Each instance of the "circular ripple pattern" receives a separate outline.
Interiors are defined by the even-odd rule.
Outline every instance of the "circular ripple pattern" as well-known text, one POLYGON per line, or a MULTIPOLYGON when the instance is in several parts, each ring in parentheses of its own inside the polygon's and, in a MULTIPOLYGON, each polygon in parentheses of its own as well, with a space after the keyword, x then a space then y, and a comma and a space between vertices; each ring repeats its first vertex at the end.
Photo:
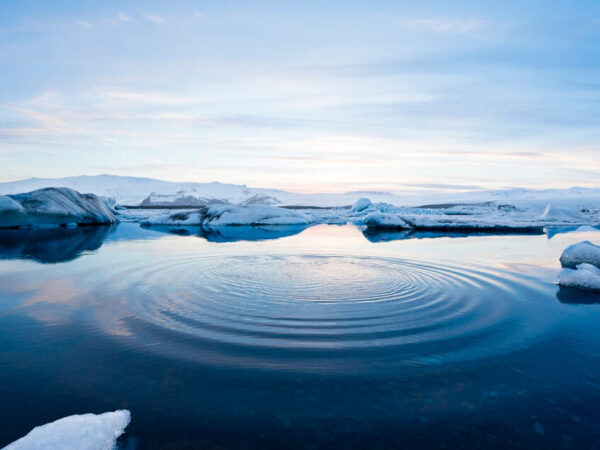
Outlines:
POLYGON ((121 299, 125 310, 120 322, 135 339, 137 345, 175 357, 192 359, 207 364, 299 370, 350 371, 375 370, 379 367, 436 364, 463 359, 477 359, 511 351, 533 334, 520 318, 518 306, 522 297, 535 288, 517 275, 479 267, 450 266, 393 258, 340 255, 268 255, 205 255, 191 254, 164 258, 160 262, 140 263, 105 271, 104 287, 112 286, 104 295, 108 299, 121 299))

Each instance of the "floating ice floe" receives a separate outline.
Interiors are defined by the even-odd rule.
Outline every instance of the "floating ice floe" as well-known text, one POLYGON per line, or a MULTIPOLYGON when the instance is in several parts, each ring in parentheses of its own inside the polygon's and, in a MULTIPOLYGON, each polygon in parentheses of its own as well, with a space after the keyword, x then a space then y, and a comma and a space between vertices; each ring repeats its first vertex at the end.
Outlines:
POLYGON ((566 248, 563 252, 560 258, 560 261, 563 268, 569 268, 573 269, 580 264, 591 264, 597 267, 600 267, 600 246, 594 244, 588 241, 582 241, 566 248))
POLYGON ((374 212, 364 217, 363 224, 369 228, 382 228, 408 230, 456 231, 491 232, 532 232, 542 233, 543 227, 540 223, 512 220, 501 218, 493 219, 494 218, 453 215, 422 213, 417 214, 413 213, 409 214, 388 212, 374 212))
POLYGON ((385 228, 408 229, 413 228, 399 216, 397 215, 381 212, 373 212, 365 217, 363 221, 364 225, 370 228, 385 228))
POLYGON ((211 226, 240 225, 304 225, 310 223, 310 219, 305 215, 294 210, 282 208, 274 206, 258 205, 239 206, 233 205, 211 205, 197 210, 177 212, 147 219, 144 223, 151 225, 185 225, 190 226, 194 225, 211 226))
POLYGON ((600 246, 595 245, 588 241, 584 241, 572 245, 566 248, 560 257, 560 261, 563 268, 560 273, 558 284, 564 287, 578 288, 589 290, 600 291, 600 246))
POLYGON ((47 449, 60 450, 68 450, 72 449, 83 450, 108 450, 114 448, 116 440, 122 434, 129 423, 131 416, 128 410, 118 410, 97 415, 93 414, 72 415, 35 428, 22 438, 8 445, 4 450, 43 450, 47 449))
POLYGON ((106 203, 94 194, 83 194, 68 188, 46 188, 27 193, 4 196, 0 196, 0 228, 46 227, 67 226, 75 226, 79 224, 102 224, 115 223, 116 219, 113 213, 106 203))
POLYGON ((565 268, 560 271, 558 284, 561 286, 590 290, 600 291, 600 269, 592 264, 583 263, 576 266, 576 269, 565 268))

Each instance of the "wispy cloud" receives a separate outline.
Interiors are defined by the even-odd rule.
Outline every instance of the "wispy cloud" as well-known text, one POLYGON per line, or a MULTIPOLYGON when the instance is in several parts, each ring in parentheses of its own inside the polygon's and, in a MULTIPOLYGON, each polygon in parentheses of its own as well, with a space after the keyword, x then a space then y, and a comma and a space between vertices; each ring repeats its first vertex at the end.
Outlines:
POLYGON ((479 32, 483 30, 487 27, 488 23, 486 20, 477 19, 443 18, 416 18, 414 19, 403 19, 399 21, 400 25, 403 27, 415 30, 423 30, 438 33, 448 33, 467 34, 479 32))
POLYGON ((93 27, 91 23, 87 21, 81 20, 76 20, 75 23, 79 26, 86 29, 90 29, 93 27))
POLYGON ((147 20, 154 23, 158 24, 162 24, 166 22, 166 20, 162 17, 156 14, 146 12, 142 12, 142 17, 147 20))
POLYGON ((132 20, 131 17, 122 11, 119 11, 117 15, 117 20, 121 22, 128 22, 132 20))
POLYGON ((149 103, 167 105, 182 105, 195 103, 195 100, 190 98, 179 97, 175 95, 169 95, 155 92, 135 91, 114 89, 104 90, 104 89, 99 92, 102 97, 121 100, 134 101, 142 103, 149 103))
POLYGON ((411 184, 403 184, 403 186, 412 187, 417 187, 427 189, 440 190, 481 190, 486 188, 478 185, 462 185, 458 184, 436 183, 421 183, 423 184, 416 183, 411 184))
POLYGON ((308 1, 299 8, 273 8, 271 4, 204 5, 186 1, 173 6, 134 6, 110 0, 99 5, 57 10, 43 3, 33 10, 16 1, 2 15, 0 85, 7 87, 0 102, 0 153, 11 157, 0 165, 0 178, 15 166, 23 176, 41 176, 55 165, 72 174, 82 173, 101 161, 109 161, 118 170, 146 175, 162 173, 160 164, 152 170, 137 165, 143 160, 166 159, 173 178, 196 178, 202 171, 221 181, 273 185, 316 183, 345 191, 364 186, 398 186, 413 183, 413 189, 572 183, 598 179, 583 170, 599 169, 600 131, 594 121, 600 111, 599 54, 589 40, 597 35, 598 8, 587 5, 572 9, 566 0, 558 8, 532 9, 515 0, 497 6, 485 1, 468 9, 453 3, 439 9, 422 2, 408 8, 399 1, 349 7, 336 0, 326 9, 308 1), (42 151, 48 152, 43 158, 31 157, 42 151))
POLYGON ((46 135, 69 134, 77 131, 76 127, 70 125, 55 115, 47 114, 27 108, 18 107, 14 106, 4 105, 4 108, 21 114, 29 118, 31 123, 25 126, 5 127, 1 129, 0 134, 8 136, 29 136, 46 135))

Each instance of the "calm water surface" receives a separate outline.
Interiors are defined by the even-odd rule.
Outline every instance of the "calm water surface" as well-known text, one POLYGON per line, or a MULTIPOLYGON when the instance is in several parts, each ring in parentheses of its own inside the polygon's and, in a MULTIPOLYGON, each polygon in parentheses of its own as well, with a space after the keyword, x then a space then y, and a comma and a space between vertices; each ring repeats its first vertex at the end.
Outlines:
POLYGON ((0 447, 25 434, 33 427, 67 415, 128 408, 133 420, 119 445, 124 448, 370 448, 598 448, 600 444, 600 296, 561 290, 554 284, 563 247, 583 239, 600 240, 600 231, 521 236, 451 236, 435 234, 365 233, 353 226, 281 227, 229 227, 213 233, 196 229, 142 228, 134 223, 120 226, 32 232, 3 231, 0 238, 0 447))

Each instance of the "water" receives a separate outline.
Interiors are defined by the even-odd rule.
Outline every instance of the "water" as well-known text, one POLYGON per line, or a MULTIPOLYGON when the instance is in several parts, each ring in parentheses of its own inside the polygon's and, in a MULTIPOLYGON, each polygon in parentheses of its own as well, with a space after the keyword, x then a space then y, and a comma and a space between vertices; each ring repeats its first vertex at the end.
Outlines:
POLYGON ((0 446, 25 434, 34 426, 76 413, 131 409, 133 420, 119 445, 124 448, 508 448, 597 448, 600 430, 600 296, 562 290, 555 285, 559 256, 565 245, 585 239, 598 240, 600 232, 577 232, 523 236, 455 236, 434 234, 364 233, 352 226, 282 227, 232 227, 209 233, 198 229, 142 228, 132 223, 116 227, 30 232, 4 231, 0 238, 0 446))

